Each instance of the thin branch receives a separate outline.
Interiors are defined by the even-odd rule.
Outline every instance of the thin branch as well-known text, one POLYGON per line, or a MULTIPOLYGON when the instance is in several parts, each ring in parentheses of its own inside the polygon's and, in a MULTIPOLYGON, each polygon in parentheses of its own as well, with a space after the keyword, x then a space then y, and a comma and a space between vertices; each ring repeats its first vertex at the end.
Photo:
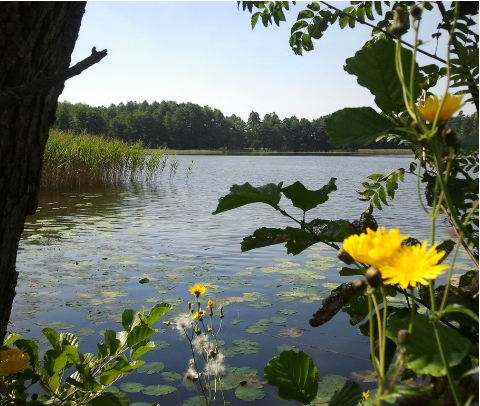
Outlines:
MULTIPOLYGON (((384 30, 374 25, 360 19, 323 1, 321 1, 321 3, 327 6, 327 7, 347 16, 362 24, 366 25, 383 33, 387 35, 388 37, 393 38, 391 34, 384 30)), ((446 61, 439 57, 435 55, 429 53, 420 49, 417 49, 417 52, 419 52, 443 63, 446 64, 446 61)), ((412 45, 402 40, 401 39, 401 43, 406 46, 411 48, 415 48, 412 45)))
POLYGON ((70 68, 54 76, 41 78, 28 83, 26 83, 16 87, 4 90, 0 90, 0 106, 2 106, 13 103, 17 104, 21 102, 23 98, 30 96, 37 92, 51 88, 56 85, 63 83, 74 76, 81 74, 85 70, 102 60, 107 54, 107 49, 97 52, 95 47, 93 47, 91 55, 70 68))

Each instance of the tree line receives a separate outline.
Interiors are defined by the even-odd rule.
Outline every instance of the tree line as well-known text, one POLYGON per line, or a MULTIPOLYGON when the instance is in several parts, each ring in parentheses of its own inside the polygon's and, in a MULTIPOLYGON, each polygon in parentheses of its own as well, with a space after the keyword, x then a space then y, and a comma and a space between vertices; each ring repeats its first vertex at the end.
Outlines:
MULTIPOLYGON (((59 103, 54 128, 59 130, 110 136, 128 142, 142 141, 144 145, 150 148, 166 147, 170 149, 215 149, 242 150, 246 149, 301 152, 322 151, 330 151, 334 148, 325 129, 326 116, 310 121, 304 118, 299 119, 294 116, 281 120, 276 113, 265 114, 263 120, 257 112, 252 111, 246 122, 236 115, 226 116, 218 109, 191 103, 179 103, 172 101, 166 101, 149 103, 145 101, 141 103, 130 101, 116 105, 112 104, 108 107, 92 107, 83 103, 74 104, 67 102, 59 103)), ((375 149, 398 148, 397 144, 381 140, 366 147, 375 149)), ((352 146, 348 149, 356 149, 352 146)))

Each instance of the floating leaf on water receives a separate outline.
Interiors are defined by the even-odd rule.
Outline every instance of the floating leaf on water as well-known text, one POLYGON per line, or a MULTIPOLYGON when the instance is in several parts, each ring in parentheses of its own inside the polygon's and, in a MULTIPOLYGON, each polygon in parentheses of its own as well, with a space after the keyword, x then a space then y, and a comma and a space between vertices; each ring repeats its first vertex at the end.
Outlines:
POLYGON ((275 298, 275 301, 285 303, 291 302, 295 300, 295 297, 291 296, 282 296, 275 298))
POLYGON ((278 334, 281 336, 295 338, 297 338, 303 335, 303 331, 293 327, 288 327, 290 328, 285 328, 281 330, 280 330, 278 334))
POLYGON ((142 365, 138 368, 135 370, 141 373, 152 374, 160 372, 164 368, 164 364, 161 362, 146 362, 146 363, 142 365))
POLYGON ((75 326, 74 325, 66 323, 60 322, 53 322, 41 320, 32 323, 38 325, 39 327, 44 328, 48 327, 57 330, 67 330, 71 329, 75 326))
POLYGON ((243 294, 243 300, 246 301, 255 301, 265 296, 263 293, 255 292, 248 292, 243 294))
POLYGON ((247 276, 252 274, 252 272, 250 271, 240 271, 242 272, 237 272, 234 274, 240 275, 247 276))
POLYGON ((236 325, 242 322, 243 322, 243 320, 237 319, 231 319, 233 320, 229 320, 228 323, 234 325, 236 325))
POLYGON ((88 328, 83 328, 81 329, 75 330, 73 334, 74 334, 78 336, 84 336, 84 337, 93 335, 95 332, 95 330, 88 328))
POLYGON ((253 325, 246 327, 245 330, 247 333, 256 334, 266 332, 268 329, 268 325, 253 325))
POLYGON ((125 392, 133 393, 137 393, 145 389, 145 385, 135 382, 126 382, 120 384, 120 389, 125 392))
POLYGON ((328 374, 319 383, 317 397, 313 400, 313 404, 320 404, 329 402, 334 393, 342 388, 347 380, 348 379, 344 377, 339 375, 328 374))
POLYGON ((165 341, 153 341, 155 345, 155 347, 151 349, 154 350, 159 350, 165 348, 169 346, 169 343, 165 341))
POLYGON ((277 312, 278 314, 289 315, 297 313, 297 311, 289 309, 278 309, 277 312))
POLYGON ((154 385, 146 387, 143 391, 143 393, 147 395, 158 396, 166 395, 175 391, 177 389, 169 385, 154 385))
POLYGON ((162 302, 163 299, 160 297, 153 297, 145 299, 145 302, 149 303, 154 302, 154 303, 158 303, 162 302))
POLYGON ((182 404, 182 406, 207 406, 207 404, 205 398, 197 396, 196 396, 186 399, 182 404))
POLYGON ((166 381, 174 381, 182 379, 182 375, 179 374, 179 373, 171 371, 166 371, 161 373, 161 378, 166 381))
POLYGON ((283 316, 273 316, 268 320, 271 320, 271 322, 276 324, 285 323, 287 321, 287 317, 283 316))
POLYGON ((268 302, 255 302, 257 303, 253 303, 249 304, 249 307, 262 309, 272 305, 272 303, 268 302))
POLYGON ((235 396, 240 399, 246 401, 250 401, 250 402, 263 399, 265 396, 265 392, 261 389, 254 383, 250 382, 246 382, 244 385, 240 384, 237 388, 235 392, 235 396))
POLYGON ((149 278, 141 278, 143 279, 139 280, 140 285, 141 284, 145 284, 150 282, 149 278))
POLYGON ((350 378, 359 382, 366 382, 364 383, 373 382, 377 382, 378 378, 374 370, 361 370, 360 371, 356 371, 351 373, 350 378))

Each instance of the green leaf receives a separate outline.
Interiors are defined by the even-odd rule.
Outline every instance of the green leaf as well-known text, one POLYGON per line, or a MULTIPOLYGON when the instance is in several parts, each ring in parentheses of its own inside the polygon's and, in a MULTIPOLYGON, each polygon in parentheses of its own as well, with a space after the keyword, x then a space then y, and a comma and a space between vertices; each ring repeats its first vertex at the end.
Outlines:
POLYGON ((251 18, 251 22, 252 30, 254 29, 258 21, 259 15, 260 17, 261 12, 257 12, 253 14, 251 18))
POLYGON ((364 146, 375 140, 379 136, 387 133, 393 127, 393 123, 387 118, 382 116, 370 107, 363 107, 359 108, 346 108, 334 113, 325 120, 326 130, 335 146, 340 146, 352 144, 357 144, 364 146))
MULTIPOLYGON (((390 40, 379 40, 369 47, 365 47, 356 53, 355 56, 346 60, 345 70, 349 73, 357 76, 357 80, 360 85, 366 87, 375 97, 375 101, 378 107, 384 112, 389 113, 393 111, 400 112, 405 110, 402 86, 398 76, 395 64, 395 60, 396 46, 394 41, 390 40)), ((402 62, 404 70, 406 83, 410 83, 410 77, 412 58, 412 52, 402 47, 402 62)), ((420 95, 421 90, 418 84, 420 75, 418 65, 415 63, 414 76, 414 89, 413 96, 415 100, 420 95)))
POLYGON ((326 202, 329 198, 329 194, 333 191, 337 190, 337 186, 335 184, 336 178, 331 178, 328 184, 319 189, 314 191, 306 189, 302 183, 298 181, 291 185, 281 189, 282 193, 289 199, 291 200, 293 205, 305 212, 306 212, 326 202))
POLYGON ((6 339, 4 343, 3 342, 3 346, 7 346, 13 343, 17 340, 21 338, 21 335, 17 334, 9 334, 6 339))
POLYGON ((329 406, 357 406, 362 398, 363 393, 361 388, 359 384, 350 380, 347 380, 342 388, 342 389, 336 391, 329 402, 329 406))
POLYGON ((125 330, 125 331, 130 332, 132 328, 139 324, 140 323, 140 319, 138 316, 138 312, 135 311, 131 309, 125 309, 122 314, 122 325, 125 330))
POLYGON ((143 393, 147 395, 158 396, 166 395, 175 391, 176 391, 176 388, 169 385, 154 385, 146 387, 143 391, 143 393))
MULTIPOLYGON (((441 357, 435 335, 434 322, 424 315, 416 315, 413 320, 413 327, 409 342, 405 345, 406 353, 406 360, 405 367, 411 369, 415 372, 421 374, 427 374, 438 377, 446 375, 446 370, 441 357)), ((467 354, 471 344, 469 340, 456 331, 440 323, 437 323, 438 332, 448 365, 451 367, 460 363, 467 354)), ((408 329, 409 322, 409 318, 401 318, 395 315, 389 319, 387 329, 387 336, 400 345, 397 336, 398 331, 402 329, 408 329)))
POLYGON ((306 21, 302 20, 300 21, 296 21, 298 22, 294 23, 291 29, 291 34, 292 34, 296 31, 300 30, 307 27, 308 25, 308 23, 306 21))
POLYGON ((154 329, 153 329, 146 325, 139 325, 134 327, 130 333, 128 333, 127 340, 127 344, 130 348, 131 347, 149 337, 156 332, 158 331, 154 329))
POLYGON ((309 228, 312 227, 315 234, 320 241, 341 242, 352 234, 351 223, 346 220, 329 220, 315 219, 305 225, 309 228))
POLYGON ((306 51, 310 51, 314 49, 314 46, 311 38, 309 34, 308 33, 304 33, 302 37, 302 45, 304 50, 306 51))
POLYGON ((448 306, 444 309, 443 313, 446 313, 457 312, 465 314, 469 316, 478 323, 479 322, 479 318, 477 314, 476 314, 471 310, 464 306, 460 304, 453 304, 448 306))
POLYGON ((250 382, 246 382, 246 384, 238 386, 235 391, 235 396, 240 399, 244 401, 248 401, 252 402, 256 400, 262 400, 265 396, 265 392, 259 388, 257 384, 250 382))
POLYGON ((158 303, 154 305, 150 311, 148 316, 146 317, 147 325, 150 326, 152 325, 165 314, 171 310, 171 305, 167 303, 158 303))
POLYGON ((133 351, 132 350, 130 356, 132 360, 136 360, 143 355, 155 347, 155 346, 154 342, 150 341, 146 344, 147 345, 141 346, 133 351))
POLYGON ((387 199, 385 191, 385 189, 382 185, 379 190, 378 193, 380 200, 386 205, 388 205, 387 199))
POLYGON ((299 12, 297 19, 297 21, 299 20, 312 18, 314 17, 314 13, 310 10, 303 10, 299 12))
POLYGON ((316 367, 314 367, 312 358, 303 352, 285 351, 278 356, 272 358, 264 369, 265 378, 267 379, 269 384, 279 388, 278 394, 282 399, 291 400, 296 400, 306 404, 312 401, 316 396, 318 389, 318 372, 316 367))
POLYGON ((70 358, 66 351, 56 350, 50 350, 45 352, 44 359, 44 369, 48 372, 50 376, 57 374, 63 369, 70 360, 70 358))
POLYGON ((231 193, 219 199, 219 202, 216 211, 211 214, 216 214, 237 208, 247 204, 256 203, 265 203, 275 207, 279 202, 281 197, 280 190, 281 192, 282 183, 276 185, 272 183, 256 188, 247 183, 240 185, 233 185, 230 190, 231 193))
POLYGON ((46 328, 42 329, 42 332, 55 350, 60 350, 60 341, 58 332, 51 328, 46 328))

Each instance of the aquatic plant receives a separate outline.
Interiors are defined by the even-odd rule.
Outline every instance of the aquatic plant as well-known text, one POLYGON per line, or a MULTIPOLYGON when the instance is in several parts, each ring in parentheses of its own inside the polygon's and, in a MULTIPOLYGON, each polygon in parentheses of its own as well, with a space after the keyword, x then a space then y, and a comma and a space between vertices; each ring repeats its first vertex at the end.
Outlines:
POLYGON ((144 307, 138 312, 127 308, 122 314, 122 324, 124 331, 117 332, 110 330, 104 331, 104 341, 97 344, 98 349, 97 354, 89 353, 82 353, 78 350, 79 340, 73 333, 59 333, 51 328, 45 328, 41 331, 53 348, 46 351, 42 363, 40 359, 38 345, 32 340, 23 340, 19 334, 9 335, 2 347, 0 353, 0 404, 13 406, 49 404, 56 405, 81 405, 102 406, 106 405, 129 404, 127 396, 123 393, 106 391, 110 386, 145 363, 139 358, 156 346, 148 337, 158 331, 150 327, 172 308, 168 303, 159 303, 152 307, 148 315, 144 314, 144 307), (28 390, 37 382, 45 394, 31 394, 28 390), (13 344, 18 348, 10 348, 13 344))
POLYGON ((162 150, 155 150, 148 154, 140 142, 130 145, 118 140, 86 134, 75 134, 52 130, 46 146, 43 165, 41 187, 45 190, 55 190, 73 188, 91 185, 105 185, 129 181, 137 181, 141 179, 152 179, 162 174, 165 167, 168 156, 164 154, 162 150))

